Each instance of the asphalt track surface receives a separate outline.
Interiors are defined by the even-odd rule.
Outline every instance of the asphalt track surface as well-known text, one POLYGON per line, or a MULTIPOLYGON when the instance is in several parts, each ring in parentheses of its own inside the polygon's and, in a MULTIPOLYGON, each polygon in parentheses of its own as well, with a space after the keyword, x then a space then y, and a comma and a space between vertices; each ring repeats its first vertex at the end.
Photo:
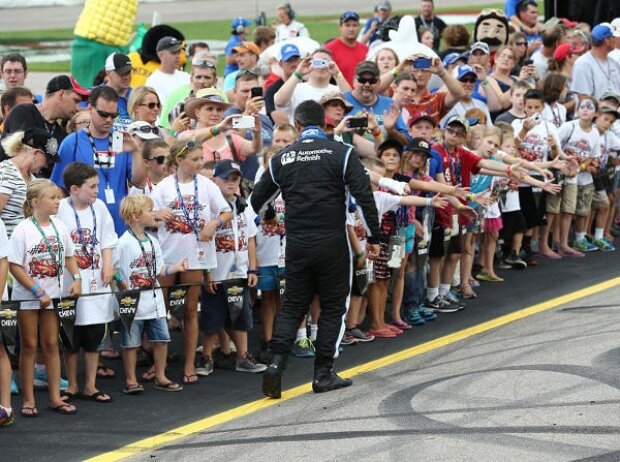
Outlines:
MULTIPOLYGON (((159 12, 164 22, 175 22, 232 19, 240 15, 253 20, 260 11, 265 11, 268 17, 275 16, 276 7, 282 0, 180 0, 172 2, 139 4, 136 22, 151 22, 154 10, 159 12)), ((0 31, 69 28, 74 26, 82 10, 82 6, 50 6, 52 7, 0 9, 0 31)), ((378 0, 368 0, 361 2, 357 0, 296 0, 292 3, 298 15, 321 15, 340 14, 347 10, 363 12, 371 12, 378 0)), ((436 8, 467 6, 482 9, 479 5, 493 4, 493 0, 435 0, 436 8)), ((393 11, 419 9, 419 1, 403 0, 392 0, 393 11)))
MULTIPOLYGON (((98 386, 116 399, 111 405, 76 401, 79 410, 76 416, 59 416, 45 409, 48 402, 46 392, 36 392, 40 416, 34 420, 17 417, 14 426, 0 431, 1 459, 6 461, 53 460, 66 461, 83 460, 196 421, 261 399, 261 376, 219 369, 196 385, 188 386, 180 393, 168 393, 156 391, 146 384, 146 392, 140 396, 126 396, 121 393, 122 381, 122 366, 120 361, 108 361, 117 372, 117 378, 113 380, 99 380, 98 386)), ((338 370, 344 370, 441 337, 521 309, 620 276, 620 266, 616 252, 607 254, 598 253, 590 254, 584 259, 565 259, 559 262, 541 261, 540 266, 523 271, 505 271, 506 282, 502 284, 485 284, 479 291, 479 298, 470 302, 467 309, 458 313, 441 315, 437 320, 394 339, 379 339, 371 343, 348 347, 338 360, 338 370)), ((292 358, 284 380, 284 390, 307 383, 311 378, 312 360, 292 358)), ((383 399, 395 391, 382 386, 373 390, 369 399, 383 399)), ((617 336, 618 316, 598 325, 601 330, 615 328, 617 336)), ((170 364, 169 376, 179 380, 181 373, 180 364, 170 364)), ((353 390, 371 380, 372 376, 361 375, 355 379, 353 390)), ((587 311, 584 316, 574 317, 572 321, 576 330, 587 316, 587 311)), ((541 318, 537 315, 522 321, 540 326, 541 318)), ((351 417, 344 406, 336 418, 346 419, 351 417)), ((171 348, 179 352, 180 340, 177 336, 171 348)), ((580 301, 581 306, 597 305, 586 298, 580 301)), ((304 412, 313 413, 314 405, 311 399, 304 412)), ((22 400, 18 396, 13 403, 18 410, 22 400)), ((256 347, 256 335, 252 335, 251 349, 256 347)), ((243 435, 252 436, 252 429, 248 428, 243 435)), ((309 459, 310 447, 304 447, 305 454, 309 459)), ((340 392, 330 394, 337 401, 340 392)), ((476 344, 475 336, 467 344, 476 344)), ((614 303, 618 309, 617 292, 614 303)), ((554 326, 552 321, 547 327, 551 330, 554 326)), ((563 344, 558 344, 557 349, 565 348, 563 344)), ((407 397, 403 396, 403 404, 407 403, 407 397)), ((161 457, 153 460, 171 460, 161 457)), ((459 350, 459 342, 453 347, 459 350)), ((616 405, 615 414, 620 416, 616 405)), ((545 382, 545 387, 554 386, 545 382)))

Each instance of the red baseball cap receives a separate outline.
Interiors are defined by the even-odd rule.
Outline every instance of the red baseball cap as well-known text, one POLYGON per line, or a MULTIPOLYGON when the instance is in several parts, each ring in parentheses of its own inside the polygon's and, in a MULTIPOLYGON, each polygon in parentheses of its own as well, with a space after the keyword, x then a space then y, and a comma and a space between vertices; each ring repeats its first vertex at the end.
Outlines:
POLYGON ((413 114, 410 118, 408 122, 408 127, 410 127, 416 123, 421 120, 425 120, 429 121, 435 128, 437 126, 437 122, 430 114, 422 112, 418 112, 418 113, 413 114))
POLYGON ((46 89, 46 94, 50 94, 55 93, 61 90, 71 90, 80 96, 81 96, 83 101, 87 100, 90 94, 90 90, 84 88, 76 81, 74 77, 67 75, 60 75, 51 79, 48 83, 46 89))
POLYGON ((559 62, 564 61, 570 54, 579 53, 583 52, 585 50, 585 46, 573 48, 570 43, 564 43, 557 47, 554 52, 554 59, 559 62))
POLYGON ((559 18, 562 23, 568 28, 574 28, 578 23, 575 21, 571 21, 566 18, 559 18))

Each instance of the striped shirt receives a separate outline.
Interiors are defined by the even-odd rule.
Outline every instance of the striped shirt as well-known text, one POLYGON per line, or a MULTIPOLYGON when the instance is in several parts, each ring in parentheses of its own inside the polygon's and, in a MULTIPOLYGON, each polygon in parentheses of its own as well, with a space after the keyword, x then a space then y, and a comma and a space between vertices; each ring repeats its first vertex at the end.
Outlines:
MULTIPOLYGON (((0 217, 4 222, 8 237, 12 235, 14 228, 24 219, 23 206, 26 196, 27 185, 17 167, 11 160, 6 160, 0 163, 0 194, 9 196, 4 208, 0 212, 0 217)), ((30 179, 36 179, 32 174, 30 179)))

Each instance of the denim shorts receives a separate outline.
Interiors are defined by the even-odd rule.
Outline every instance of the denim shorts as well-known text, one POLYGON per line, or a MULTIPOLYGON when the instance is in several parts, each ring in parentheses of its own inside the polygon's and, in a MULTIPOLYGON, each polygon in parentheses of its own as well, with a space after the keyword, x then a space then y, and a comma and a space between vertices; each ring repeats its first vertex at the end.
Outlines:
POLYGON ((279 277, 284 276, 285 272, 285 268, 280 268, 277 266, 268 266, 264 267, 259 267, 259 273, 258 280, 257 289, 263 291, 274 291, 279 290, 279 277))
POLYGON ((122 348, 138 348, 141 344, 142 333, 146 332, 147 339, 152 342, 170 342, 170 338, 167 321, 165 317, 160 318, 140 320, 133 320, 130 331, 129 333, 123 324, 121 327, 121 344, 122 348))

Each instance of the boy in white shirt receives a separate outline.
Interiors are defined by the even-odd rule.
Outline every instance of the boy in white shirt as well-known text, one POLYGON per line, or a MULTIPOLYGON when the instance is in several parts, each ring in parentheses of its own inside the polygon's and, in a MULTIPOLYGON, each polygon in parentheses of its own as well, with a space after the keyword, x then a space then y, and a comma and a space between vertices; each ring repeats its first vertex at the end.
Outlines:
POLYGON ((186 271, 188 267, 188 259, 184 258, 175 265, 165 266, 159 241, 145 232, 145 227, 158 227, 156 214, 153 210, 153 199, 143 195, 129 195, 120 203, 120 215, 127 225, 127 231, 119 238, 116 250, 116 260, 121 284, 124 280, 128 289, 141 289, 140 298, 133 322, 129 332, 123 324, 121 328, 124 368, 127 381, 122 391, 126 394, 134 394, 144 392, 144 387, 137 382, 136 373, 137 350, 140 346, 142 334, 146 332, 147 339, 152 342, 155 372, 154 389, 172 392, 180 391, 183 387, 167 378, 165 374, 167 351, 167 344, 170 340, 166 317, 166 310, 162 291, 158 287, 157 276, 166 276, 186 271))
POLYGON ((229 159, 217 161, 214 171, 214 180, 220 189, 222 194, 233 210, 233 219, 218 228, 215 237, 217 267, 207 274, 206 289, 201 295, 200 329, 203 333, 203 359, 195 373, 205 376, 213 372, 212 352, 220 330, 225 328, 235 344, 237 350, 236 371, 256 373, 265 371, 266 366, 255 361, 248 351, 247 340, 247 332, 252 328, 253 322, 248 288, 255 287, 258 279, 258 265, 256 257, 256 234, 255 215, 242 198, 236 195, 240 185, 241 173, 239 164, 229 159), (241 302, 240 311, 234 320, 229 307, 235 297, 240 297, 241 302), (233 280, 238 280, 239 284, 227 290, 224 283, 233 280))
MULTIPOLYGON (((83 294, 101 293, 104 295, 83 297, 77 300, 75 325, 71 342, 61 330, 61 338, 65 347, 65 361, 69 386, 62 394, 70 399, 79 395, 77 379, 78 371, 78 354, 80 349, 84 349, 85 365, 85 382, 82 397, 100 403, 107 403, 113 401, 111 397, 97 389, 96 383, 98 360, 98 348, 106 333, 106 324, 114 319, 110 290, 110 283, 114 274, 112 253, 118 239, 114 226, 114 222, 105 204, 97 197, 99 186, 99 174, 92 166, 79 162, 75 162, 68 165, 63 174, 63 180, 70 196, 61 201, 57 216, 67 227, 75 247, 74 256, 80 270, 83 294)), ((70 284, 70 277, 65 272, 65 284, 70 284)))

